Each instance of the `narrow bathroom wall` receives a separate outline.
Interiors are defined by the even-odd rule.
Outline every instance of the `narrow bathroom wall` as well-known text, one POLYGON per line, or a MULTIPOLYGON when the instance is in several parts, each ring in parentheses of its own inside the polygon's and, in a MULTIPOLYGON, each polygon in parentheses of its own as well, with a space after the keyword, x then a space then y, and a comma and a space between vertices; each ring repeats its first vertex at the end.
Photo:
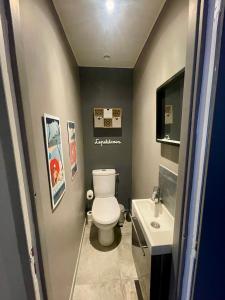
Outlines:
POLYGON ((115 168, 119 172, 118 201, 128 208, 129 204, 128 200, 131 196, 131 147, 132 125, 132 99, 133 79, 132 81, 133 71, 129 69, 91 68, 80 68, 81 97, 82 99, 83 119, 85 154, 85 183, 86 189, 92 188, 92 176, 91 172, 93 169, 106 168, 115 168), (93 125, 93 107, 122 108, 122 129, 112 129, 94 130, 93 125), (95 144, 96 137, 102 140, 108 139, 119 141, 122 143, 101 146, 95 144))
POLYGON ((78 252, 84 221, 84 170, 83 147, 83 138, 81 116, 81 105, 80 101, 78 68, 67 41, 51 1, 43 0, 22 0, 20 1, 11 1, 11 9, 13 20, 16 48, 22 94, 22 108, 24 113, 26 132, 28 140, 28 149, 34 193, 34 200, 40 237, 42 257, 48 297, 49 300, 65 300, 69 299, 78 252), (43 132, 42 119, 44 112, 59 117, 61 122, 62 143, 66 181, 66 191, 60 203, 53 213, 50 198, 49 180, 47 169, 45 145, 43 132), (76 122, 76 129, 78 164, 78 170, 73 181, 71 179, 67 125, 67 120, 76 122))
POLYGON ((151 196, 154 185, 158 185, 159 169, 160 163, 177 174, 178 169, 179 147, 166 144, 161 144, 156 142, 156 89, 185 66, 186 47, 188 16, 188 0, 174 0, 167 1, 148 39, 135 67, 134 74, 134 89, 133 112, 133 138, 132 143, 133 147, 132 164, 132 198, 147 198, 151 196))

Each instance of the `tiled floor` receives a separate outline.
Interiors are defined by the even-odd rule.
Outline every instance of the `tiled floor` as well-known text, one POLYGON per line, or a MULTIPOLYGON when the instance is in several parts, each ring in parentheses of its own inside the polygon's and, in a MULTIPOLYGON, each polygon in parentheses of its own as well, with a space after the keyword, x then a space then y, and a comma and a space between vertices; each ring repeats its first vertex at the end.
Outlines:
POLYGON ((126 221, 122 228, 116 227, 115 232, 116 237, 113 245, 107 248, 99 245, 97 238, 97 228, 93 225, 87 225, 85 231, 76 281, 73 298, 73 300, 138 300, 134 280, 136 280, 137 276, 132 255, 131 240, 131 223, 126 221))

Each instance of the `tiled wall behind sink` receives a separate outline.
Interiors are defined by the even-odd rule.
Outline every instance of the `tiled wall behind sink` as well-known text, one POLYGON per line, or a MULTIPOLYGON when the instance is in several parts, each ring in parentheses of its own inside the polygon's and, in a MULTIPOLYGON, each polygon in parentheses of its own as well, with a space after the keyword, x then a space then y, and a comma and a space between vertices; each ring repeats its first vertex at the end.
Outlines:
POLYGON ((159 171, 159 186, 162 194, 163 202, 163 203, 167 208, 172 215, 175 216, 176 195, 177 183, 177 175, 161 165, 160 164, 159 171))

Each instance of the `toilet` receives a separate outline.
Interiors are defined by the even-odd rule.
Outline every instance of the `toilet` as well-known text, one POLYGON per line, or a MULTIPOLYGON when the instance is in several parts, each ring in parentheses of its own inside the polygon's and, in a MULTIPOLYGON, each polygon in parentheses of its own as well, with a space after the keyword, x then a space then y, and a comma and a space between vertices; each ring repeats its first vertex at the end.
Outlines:
POLYGON ((103 246, 109 246, 113 243, 114 239, 114 228, 118 221, 120 216, 120 208, 117 200, 115 197, 115 191, 116 173, 115 169, 100 169, 92 171, 93 178, 93 182, 95 198, 93 203, 92 212, 92 217, 94 223, 98 229, 98 237, 99 243, 103 246))

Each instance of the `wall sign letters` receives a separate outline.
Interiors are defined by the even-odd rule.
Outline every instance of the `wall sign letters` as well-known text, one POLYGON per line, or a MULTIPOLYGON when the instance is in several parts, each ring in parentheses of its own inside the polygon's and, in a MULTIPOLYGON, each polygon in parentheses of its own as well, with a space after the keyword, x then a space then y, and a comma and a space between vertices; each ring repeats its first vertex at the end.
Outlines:
POLYGON ((102 147, 104 145, 122 144, 122 142, 118 140, 104 139, 103 140, 98 138, 96 138, 94 142, 95 145, 100 145, 102 147))

